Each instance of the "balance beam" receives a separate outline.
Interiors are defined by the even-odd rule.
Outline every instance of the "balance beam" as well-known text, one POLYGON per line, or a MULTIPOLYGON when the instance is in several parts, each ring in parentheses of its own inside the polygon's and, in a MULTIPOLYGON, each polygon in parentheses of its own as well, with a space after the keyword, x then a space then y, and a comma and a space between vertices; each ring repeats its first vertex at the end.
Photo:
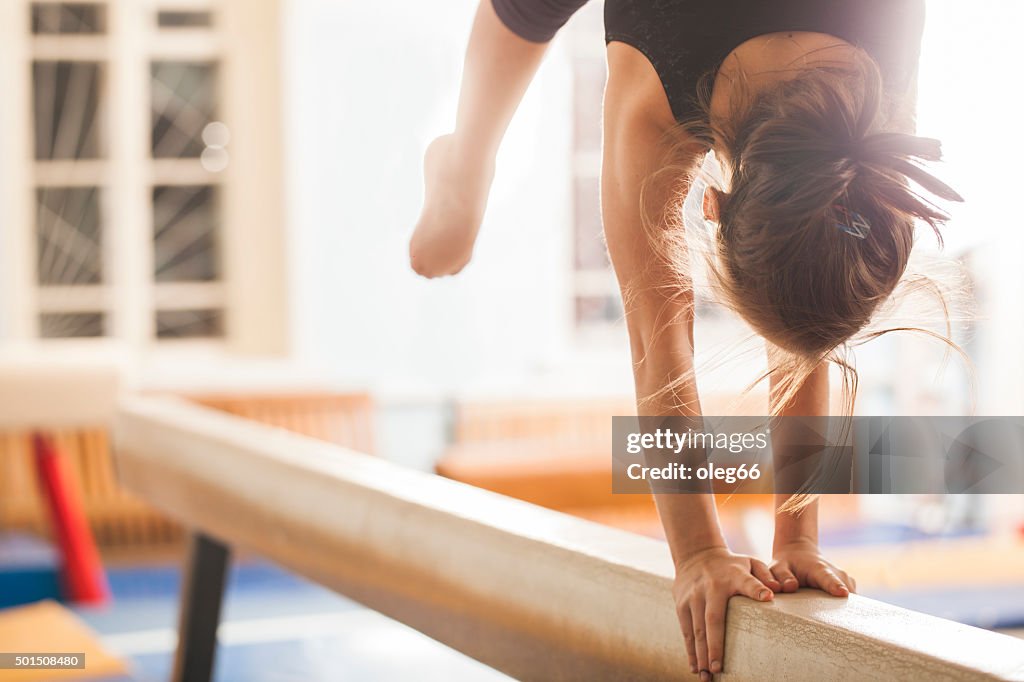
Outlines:
MULTIPOLYGON (((133 398, 119 409, 115 430, 118 470, 125 486, 194 530, 199 538, 187 595, 201 593, 224 576, 220 546, 251 550, 410 626, 490 666, 522 680, 692 680, 671 600, 672 566, 664 543, 585 521, 308 438, 168 398, 133 398)), ((738 596, 730 601, 724 668, 730 680, 1024 680, 1024 641, 906 610, 855 595, 843 600, 806 590, 763 605, 738 596)), ((193 633, 208 632, 211 614, 188 614, 204 607, 194 598, 183 619, 182 647, 193 647, 201 668, 211 664, 193 633)), ((179 677, 188 668, 179 649, 179 677)))
POLYGON ((55 354, 51 355, 37 354, 23 357, 14 355, 0 359, 0 430, 53 430, 105 426, 113 419, 121 380, 121 365, 115 361, 97 358, 90 359, 70 358, 55 354))

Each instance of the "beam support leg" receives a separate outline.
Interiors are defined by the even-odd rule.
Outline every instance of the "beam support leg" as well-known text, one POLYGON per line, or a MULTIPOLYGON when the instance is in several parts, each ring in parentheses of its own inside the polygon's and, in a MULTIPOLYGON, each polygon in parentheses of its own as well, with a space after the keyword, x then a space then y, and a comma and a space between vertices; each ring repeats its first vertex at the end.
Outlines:
POLYGON ((226 545, 201 533, 195 533, 192 538, 190 552, 183 577, 179 619, 179 637, 172 680, 176 682, 208 682, 212 681, 217 642, 217 631, 230 556, 230 550, 226 545))

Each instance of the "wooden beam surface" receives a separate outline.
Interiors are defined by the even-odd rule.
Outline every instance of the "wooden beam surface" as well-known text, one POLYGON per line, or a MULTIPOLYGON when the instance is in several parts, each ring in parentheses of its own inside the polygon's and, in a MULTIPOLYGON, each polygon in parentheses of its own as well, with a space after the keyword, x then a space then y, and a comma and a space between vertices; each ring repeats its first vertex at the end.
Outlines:
POLYGON ((21 430, 38 429, 47 430, 106 426, 112 421, 116 407, 121 377, 121 368, 118 362, 101 359, 68 358, 55 353, 19 357, 15 354, 0 360, 0 430, 21 430))
MULTIPOLYGON (((564 515, 324 443, 168 398, 137 398, 122 407, 116 425, 117 462, 123 484, 169 514, 223 542, 260 553, 286 567, 357 600, 491 666, 523 680, 690 680, 684 651, 670 597, 671 565, 665 544, 564 515)), ((1024 680, 1024 641, 921 614, 857 596, 842 600, 805 590, 762 605, 738 596, 730 602, 725 662, 726 680, 1024 680)))

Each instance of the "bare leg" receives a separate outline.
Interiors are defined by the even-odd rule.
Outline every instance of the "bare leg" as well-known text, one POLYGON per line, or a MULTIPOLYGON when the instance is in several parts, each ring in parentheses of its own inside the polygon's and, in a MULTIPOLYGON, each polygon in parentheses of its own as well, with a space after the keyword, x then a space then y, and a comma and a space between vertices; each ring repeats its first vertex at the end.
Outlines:
POLYGON ((481 0, 473 25, 465 60, 455 131, 434 140, 427 149, 424 160, 425 180, 425 202, 410 244, 410 261, 414 270, 423 276, 434 277, 458 273, 470 260, 493 176, 497 151, 508 125, 543 57, 548 44, 527 41, 509 30, 496 15, 490 0, 481 0))

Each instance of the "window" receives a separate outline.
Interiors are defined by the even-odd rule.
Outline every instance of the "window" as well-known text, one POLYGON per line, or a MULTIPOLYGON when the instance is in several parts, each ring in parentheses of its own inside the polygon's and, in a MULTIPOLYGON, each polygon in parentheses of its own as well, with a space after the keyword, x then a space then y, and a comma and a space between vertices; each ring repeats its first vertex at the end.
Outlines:
POLYGON ((157 25, 161 28, 183 29, 188 28, 204 28, 212 26, 212 13, 208 11, 170 10, 165 10, 157 12, 157 25))
POLYGON ((623 318, 621 299, 608 257, 603 235, 600 209, 601 131, 601 115, 606 73, 606 64, 600 3, 591 3, 580 11, 568 28, 571 54, 573 134, 572 139, 572 219, 574 323, 578 334, 584 338, 600 337, 623 318))
POLYGON ((100 343, 109 338, 143 347, 168 341, 243 346, 249 351, 280 352, 283 336, 267 331, 284 328, 285 311, 267 305, 265 292, 282 290, 284 266, 267 258, 283 259, 280 164, 260 162, 265 157, 279 159, 279 92, 274 78, 248 79, 247 72, 258 59, 278 60, 276 24, 279 0, 108 0, 104 2, 42 2, 7 0, 0 7, 0 80, 25 85, 6 93, 5 109, 28 114, 0 116, 0 148, 5 150, 0 173, 0 342, 69 339, 100 343), (232 156, 242 148, 250 163, 243 169, 232 167, 232 156), (31 157, 31 168, 16 167, 31 157))
MULTIPOLYGON (((102 288, 107 278, 104 251, 107 217, 102 204, 104 177, 108 169, 103 134, 103 97, 106 63, 92 59, 77 59, 70 49, 65 55, 62 42, 55 42, 49 53, 31 61, 32 116, 35 176, 34 264, 39 338, 93 338, 107 335, 108 306, 102 288)), ((101 45, 102 21, 102 5, 71 6, 55 3, 33 4, 32 25, 34 35, 91 35, 85 40, 96 41, 94 47, 101 45)))
POLYGON ((31 9, 31 29, 33 34, 100 34, 105 32, 106 8, 103 3, 33 2, 31 9))

